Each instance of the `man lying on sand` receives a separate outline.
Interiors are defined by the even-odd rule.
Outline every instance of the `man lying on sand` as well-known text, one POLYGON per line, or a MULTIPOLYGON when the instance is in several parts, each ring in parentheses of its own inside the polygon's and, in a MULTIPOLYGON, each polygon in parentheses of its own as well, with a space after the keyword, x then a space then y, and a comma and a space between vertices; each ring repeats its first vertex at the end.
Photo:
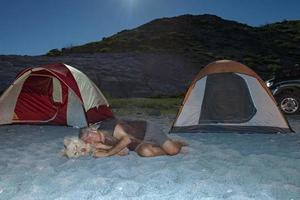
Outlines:
POLYGON ((98 129, 92 127, 88 127, 80 129, 79 138, 86 143, 95 147, 97 149, 94 153, 94 157, 104 157, 116 155, 121 155, 128 154, 128 149, 137 152, 141 156, 145 157, 149 157, 165 155, 175 155, 179 153, 182 147, 186 145, 185 142, 172 140, 166 136, 166 134, 155 124, 151 122, 141 121, 126 121, 114 119, 109 119, 111 120, 106 120, 100 123, 98 129))

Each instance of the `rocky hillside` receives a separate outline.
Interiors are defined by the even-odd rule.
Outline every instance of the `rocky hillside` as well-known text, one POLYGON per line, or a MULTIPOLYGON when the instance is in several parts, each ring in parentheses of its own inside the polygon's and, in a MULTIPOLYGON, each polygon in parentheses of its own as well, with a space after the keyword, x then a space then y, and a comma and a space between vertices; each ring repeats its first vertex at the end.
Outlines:
POLYGON ((92 42, 84 45, 67 48, 50 50, 45 56, 0 56, 0 91, 4 90, 11 82, 19 71, 26 67, 58 62, 63 62, 78 68, 87 74, 106 94, 115 97, 130 97, 177 96, 183 94, 194 77, 201 68, 209 63, 219 59, 230 59, 239 61, 251 67, 265 79, 269 78, 277 69, 300 64, 300 21, 286 21, 270 24, 260 27, 253 27, 233 21, 225 20, 219 17, 211 15, 185 15, 177 17, 158 19, 131 30, 124 30, 114 35, 97 42, 92 42))

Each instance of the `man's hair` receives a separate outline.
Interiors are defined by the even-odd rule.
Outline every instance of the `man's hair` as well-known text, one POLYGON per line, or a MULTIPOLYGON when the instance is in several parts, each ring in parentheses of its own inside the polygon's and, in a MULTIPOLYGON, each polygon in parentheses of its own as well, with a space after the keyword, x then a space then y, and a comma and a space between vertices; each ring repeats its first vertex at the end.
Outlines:
MULTIPOLYGON (((116 144, 118 141, 119 140, 115 138, 105 130, 98 129, 98 133, 101 132, 105 135, 105 144, 112 146, 116 145, 116 144)), ((85 128, 80 128, 78 138, 82 140, 83 140, 83 138, 89 135, 91 129, 95 128, 93 127, 83 127, 85 128)))
POLYGON ((80 128, 78 137, 81 139, 89 133, 89 127, 83 127, 85 128, 80 128))

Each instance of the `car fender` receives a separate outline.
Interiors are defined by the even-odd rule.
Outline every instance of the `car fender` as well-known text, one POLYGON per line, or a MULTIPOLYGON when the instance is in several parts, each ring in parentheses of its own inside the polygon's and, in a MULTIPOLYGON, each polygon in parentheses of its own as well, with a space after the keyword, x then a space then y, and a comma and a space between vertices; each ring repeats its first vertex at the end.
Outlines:
POLYGON ((300 83, 296 82, 292 83, 288 83, 279 85, 274 89, 272 93, 273 93, 274 96, 280 93, 285 90, 290 89, 296 89, 294 88, 300 89, 300 83))

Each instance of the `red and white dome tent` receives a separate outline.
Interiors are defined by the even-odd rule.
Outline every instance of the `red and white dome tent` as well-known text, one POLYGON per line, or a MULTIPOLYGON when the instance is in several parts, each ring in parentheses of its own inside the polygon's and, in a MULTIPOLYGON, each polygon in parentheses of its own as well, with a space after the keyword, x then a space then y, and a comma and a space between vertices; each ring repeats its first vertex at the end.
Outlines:
POLYGON ((66 64, 59 63, 57 64, 44 65, 36 68, 28 68, 20 72, 17 76, 15 80, 3 94, 0 98, 0 124, 26 123, 29 124, 43 124, 64 125, 82 127, 113 117, 113 114, 105 97, 96 85, 82 72, 66 64))

